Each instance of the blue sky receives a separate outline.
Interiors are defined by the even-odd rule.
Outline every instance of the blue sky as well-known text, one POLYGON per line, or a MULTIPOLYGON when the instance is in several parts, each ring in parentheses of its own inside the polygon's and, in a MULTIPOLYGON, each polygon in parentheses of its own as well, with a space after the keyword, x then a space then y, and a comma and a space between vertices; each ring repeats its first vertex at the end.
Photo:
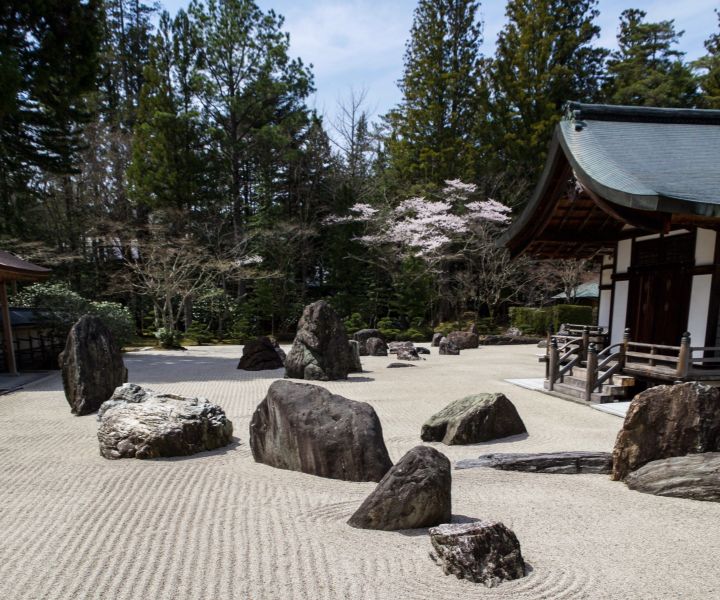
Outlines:
MULTIPOLYGON (((404 45, 408 36, 417 0, 256 0, 263 10, 273 9, 286 17, 285 27, 290 32, 292 53, 313 66, 317 91, 311 101, 312 106, 329 118, 333 118, 338 100, 347 96, 351 89, 367 91, 367 107, 373 114, 382 114, 399 101, 400 95, 396 83, 402 74, 404 45)), ((713 9, 720 8, 720 0, 600 0, 598 24, 603 28, 599 44, 614 48, 619 14, 626 8, 640 8, 646 11, 650 20, 675 19, 677 29, 685 30, 680 49, 686 52, 688 58, 696 58, 703 53, 703 41, 718 28, 713 9)), ((481 7, 485 25, 483 53, 492 55, 497 34, 504 24, 505 0, 486 0, 481 7)), ((160 0, 171 13, 188 4, 190 0, 160 0)))

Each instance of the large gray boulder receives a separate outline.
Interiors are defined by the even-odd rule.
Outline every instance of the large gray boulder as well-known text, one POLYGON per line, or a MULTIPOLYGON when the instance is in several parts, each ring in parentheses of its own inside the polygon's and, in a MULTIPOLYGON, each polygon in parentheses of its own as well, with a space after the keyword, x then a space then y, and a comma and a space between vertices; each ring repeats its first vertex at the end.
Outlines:
POLYGON ((111 397, 116 387, 127 381, 127 371, 122 358, 121 352, 110 331, 98 316, 84 315, 73 325, 68 335, 65 347, 59 358, 65 395, 73 414, 84 415, 97 411, 103 402, 111 397))
POLYGON ((441 333, 434 333, 432 337, 431 345, 434 347, 438 347, 440 343, 440 342, 445 336, 441 333))
POLYGON ((358 331, 353 334, 353 339, 359 343, 360 356, 364 356, 371 355, 367 346, 367 341, 372 338, 378 338, 384 341, 384 335, 377 329, 366 328, 358 331))
POLYGON ((461 350, 478 348, 479 344, 479 338, 478 334, 470 331, 454 331, 447 336, 449 341, 461 350))
POLYGON ((519 579, 525 575, 525 566, 519 542, 514 532, 499 522, 478 521, 464 524, 445 524, 429 529, 431 543, 435 552, 430 556, 441 565, 446 575, 454 575, 459 578, 492 587, 504 581, 519 579))
POLYGON ((613 452, 613 467, 612 480, 624 480, 629 473, 654 460, 689 454, 720 451, 720 392, 717 388, 694 382, 684 384, 656 386, 637 395, 630 404, 622 428, 618 434, 613 452))
POLYGON ((283 359, 284 353, 275 342, 266 336, 262 336, 244 345, 243 349, 243 353, 237 368, 241 370, 253 371, 270 370, 282 368, 284 365, 283 359))
POLYGON ((299 322, 296 337, 285 361, 286 377, 291 378, 322 381, 346 379, 353 366, 353 358, 343 322, 329 304, 322 300, 306 306, 299 322))
POLYGON ((324 477, 352 481, 380 481, 392 465, 383 438, 381 424, 373 408, 367 403, 353 401, 331 393, 323 387, 280 380, 271 385, 265 398, 257 407, 250 424, 250 445, 255 461, 278 468, 298 471, 324 477))
POLYGON ((572 451, 568 452, 538 453, 498 453, 482 455, 476 459, 465 459, 456 462, 455 469, 462 469, 478 467, 486 467, 500 470, 560 474, 578 474, 582 473, 603 474, 609 474, 612 470, 612 454, 608 452, 572 451))
POLYGON ((365 344, 367 355, 372 356, 388 356, 388 346, 382 338, 376 337, 372 337, 367 340, 365 344))
POLYGON ((442 337, 438 344, 439 348, 439 355, 460 355, 460 348, 449 340, 447 337, 442 337))
POLYGON ((451 517, 451 467, 449 459, 433 448, 418 445, 405 454, 400 461, 389 470, 372 493, 364 501, 348 522, 352 527, 381 530, 394 530, 409 529, 433 526, 449 521, 451 517))
POLYGON ((720 453, 702 453, 664 459, 653 461, 626 476, 625 481, 629 488, 640 492, 657 495, 707 501, 720 502, 720 453))
POLYGON ((118 389, 111 399, 101 407, 98 435, 101 456, 109 459, 132 458, 145 459, 163 457, 184 456, 225 446, 232 440, 232 423, 221 408, 203 397, 187 398, 171 394, 164 394, 141 388, 132 384, 127 384, 118 389))
POLYGON ((466 397, 453 402, 427 420, 422 426, 421 439, 426 442, 437 441, 450 445, 461 444, 472 444, 527 432, 525 426, 512 402, 502 393, 485 393, 466 397))

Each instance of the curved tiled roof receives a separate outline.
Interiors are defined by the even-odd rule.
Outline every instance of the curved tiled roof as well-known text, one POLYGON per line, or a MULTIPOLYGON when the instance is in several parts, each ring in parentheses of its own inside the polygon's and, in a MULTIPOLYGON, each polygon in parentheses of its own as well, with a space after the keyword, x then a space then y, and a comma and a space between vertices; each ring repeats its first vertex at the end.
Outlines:
POLYGON ((558 124, 559 141, 579 179, 593 191, 608 201, 631 208, 714 217, 720 216, 720 110, 663 109, 636 107, 621 107, 568 103, 567 117, 558 124))
POLYGON ((49 275, 50 269, 39 266, 19 258, 13 254, 0 250, 0 279, 41 279, 49 275))

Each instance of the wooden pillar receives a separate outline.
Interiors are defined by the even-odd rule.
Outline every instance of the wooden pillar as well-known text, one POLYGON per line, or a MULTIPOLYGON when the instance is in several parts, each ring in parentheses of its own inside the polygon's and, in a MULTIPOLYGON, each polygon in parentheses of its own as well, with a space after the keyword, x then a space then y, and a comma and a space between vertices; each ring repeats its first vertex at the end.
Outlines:
POLYGON ((593 393, 596 386, 598 361, 598 354, 596 344, 591 342, 588 347, 586 377, 586 382, 585 399, 587 402, 591 402, 593 393))
POLYGON ((3 329, 4 349, 7 372, 11 375, 18 375, 15 357, 13 340, 6 284, 4 280, 0 282, 0 310, 2 311, 3 329))
POLYGON ((554 384, 558 378, 559 364, 559 352, 556 338, 553 337, 551 341, 549 357, 549 366, 548 389, 552 391, 554 388, 554 384))
POLYGON ((677 376, 679 380, 684 380, 688 375, 690 364, 692 358, 690 348, 691 336, 689 332, 685 332, 682 336, 678 359, 677 376))

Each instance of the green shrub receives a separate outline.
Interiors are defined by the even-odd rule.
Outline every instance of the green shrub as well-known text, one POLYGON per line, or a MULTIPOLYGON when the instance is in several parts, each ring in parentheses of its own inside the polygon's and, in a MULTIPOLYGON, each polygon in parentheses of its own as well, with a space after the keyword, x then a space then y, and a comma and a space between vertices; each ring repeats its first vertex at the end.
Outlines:
POLYGON ((185 332, 185 338, 192 340, 198 345, 201 345, 212 341, 213 337, 207 326, 198 322, 194 322, 185 332))
POLYGON ((368 327, 366 322, 363 319, 360 313, 353 313, 350 317, 345 320, 344 323, 348 335, 351 335, 360 330, 368 327))
POLYGON ((386 317, 387 318, 380 319, 377 324, 377 328, 383 335, 387 341, 395 341, 400 339, 401 330, 396 326, 395 322, 391 319, 386 317))
POLYGON ((553 331, 558 331, 560 325, 566 323, 580 325, 591 325, 594 323, 593 318, 593 310, 591 306, 560 304, 552 307, 552 313, 553 331))
POLYGON ((74 323, 85 314, 91 314, 100 318, 111 332, 117 344, 123 346, 131 341, 135 332, 134 322, 130 310, 118 303, 101 301, 97 302, 89 301, 70 289, 66 283, 37 283, 26 287, 13 296, 10 304, 20 307, 36 308, 42 311, 46 318, 48 326, 58 337, 65 337, 74 323))
POLYGON ((400 339, 403 341, 424 342, 429 340, 429 336, 427 332, 414 328, 410 328, 406 330, 399 333, 398 339, 400 339))
POLYGON ((532 334, 543 335, 550 329, 555 332, 559 329, 561 324, 566 323, 585 325, 593 325, 593 309, 589 306, 561 304, 543 308, 531 307, 511 307, 509 310, 511 325, 517 328, 525 334, 532 334))
POLYGON ((100 318, 110 330, 117 344, 122 347, 131 342, 135 333, 135 328, 133 318, 128 308, 118 303, 101 301, 102 302, 91 302, 89 308, 88 312, 100 318))
POLYGON ((182 348, 181 343, 183 336, 183 332, 173 329, 169 329, 162 327, 153 333, 158 340, 162 348, 169 349, 177 349, 182 348))
POLYGON ((552 325, 552 319, 551 308, 521 307, 510 307, 509 312, 511 326, 517 328, 524 334, 530 334, 543 335, 552 325))

